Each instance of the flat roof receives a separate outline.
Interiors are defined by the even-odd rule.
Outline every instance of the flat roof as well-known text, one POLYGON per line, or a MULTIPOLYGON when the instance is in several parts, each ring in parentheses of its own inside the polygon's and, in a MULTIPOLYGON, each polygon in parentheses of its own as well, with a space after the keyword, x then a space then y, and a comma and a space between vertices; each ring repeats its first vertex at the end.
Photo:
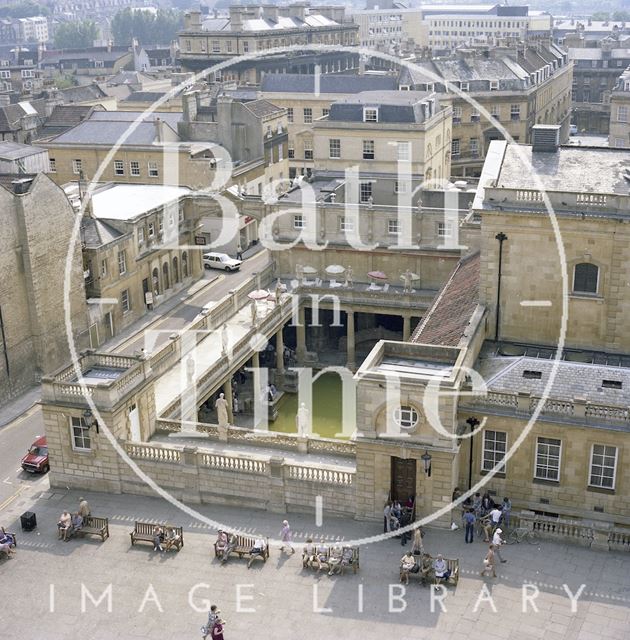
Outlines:
POLYGON ((546 190, 560 192, 588 192, 626 195, 630 194, 630 182, 624 175, 630 176, 630 150, 599 147, 569 146, 561 146, 554 152, 532 151, 531 145, 520 145, 507 143, 505 149, 496 181, 497 188, 520 189, 539 189, 537 178, 546 190))
POLYGON ((155 208, 160 207, 177 200, 182 196, 191 192, 189 188, 161 185, 112 185, 97 191, 92 196, 92 209, 94 217, 101 219, 132 220, 155 208))

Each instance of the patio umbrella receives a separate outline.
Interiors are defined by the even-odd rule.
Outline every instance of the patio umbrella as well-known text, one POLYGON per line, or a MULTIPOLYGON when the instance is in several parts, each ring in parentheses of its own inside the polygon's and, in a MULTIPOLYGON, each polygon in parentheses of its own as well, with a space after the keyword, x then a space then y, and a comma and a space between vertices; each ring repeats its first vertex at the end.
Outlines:
POLYGON ((407 272, 409 273, 404 273, 400 275, 401 279, 405 280, 408 275, 408 278, 413 281, 421 279, 419 275, 412 272, 407 272))
POLYGON ((305 275, 313 275, 317 273, 317 269, 314 268, 310 266, 303 266, 302 269, 302 273, 305 275))
POLYGON ((332 265, 327 266, 325 270, 328 275, 339 275, 344 273, 346 269, 343 266, 334 264, 332 265))
POLYGON ((248 294, 248 298, 254 300, 261 300, 266 299, 269 295, 269 291, 261 289, 257 290, 254 290, 248 294))
POLYGON ((380 271, 372 271, 367 273, 368 277, 377 280, 383 281, 388 279, 387 275, 384 272, 380 271))

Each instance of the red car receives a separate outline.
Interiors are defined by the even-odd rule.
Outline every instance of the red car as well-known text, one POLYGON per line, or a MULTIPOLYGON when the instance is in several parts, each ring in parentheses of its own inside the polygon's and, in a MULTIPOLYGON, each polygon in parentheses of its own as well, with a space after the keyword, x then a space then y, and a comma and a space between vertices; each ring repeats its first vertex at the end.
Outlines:
POLYGON ((46 473, 49 469, 49 460, 46 436, 39 436, 31 446, 28 452, 21 461, 21 465, 24 470, 30 473, 46 473))

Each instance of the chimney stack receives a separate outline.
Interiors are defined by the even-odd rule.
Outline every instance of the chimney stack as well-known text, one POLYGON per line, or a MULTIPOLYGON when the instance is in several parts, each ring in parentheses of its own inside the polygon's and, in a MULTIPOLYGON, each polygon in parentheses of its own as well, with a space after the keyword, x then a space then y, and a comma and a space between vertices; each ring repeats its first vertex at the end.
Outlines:
POLYGON ((163 130, 164 124, 163 122, 158 116, 154 121, 156 141, 158 143, 164 142, 164 128, 163 130))

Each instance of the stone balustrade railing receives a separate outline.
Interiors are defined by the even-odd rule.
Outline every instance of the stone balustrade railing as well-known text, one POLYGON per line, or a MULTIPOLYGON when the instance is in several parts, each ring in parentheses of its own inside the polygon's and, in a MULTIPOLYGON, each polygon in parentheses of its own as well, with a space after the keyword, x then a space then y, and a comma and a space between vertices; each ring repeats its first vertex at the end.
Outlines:
MULTIPOLYGON (((328 512, 349 515, 353 515, 356 502, 355 484, 355 469, 347 465, 322 464, 316 461, 301 464, 293 460, 286 460, 280 455, 249 454, 245 455, 226 454, 187 446, 174 447, 158 443, 139 443, 121 442, 123 447, 131 458, 164 489, 189 503, 212 502, 218 499, 223 503, 269 509, 279 513, 291 508, 303 508, 309 505, 314 509, 318 496, 326 495, 323 508, 328 512)), ((120 465, 118 479, 123 492, 128 493, 143 492, 135 476, 125 465, 120 465)))
MULTIPOLYGON (((319 437, 302 438, 296 434, 261 430, 254 430, 230 425, 227 431, 227 440, 222 440, 230 444, 239 444, 276 449, 280 452, 285 451, 298 451, 306 453, 355 457, 356 446, 354 441, 319 437)), ((158 419, 156 423, 156 431, 160 433, 179 434, 183 439, 189 431, 193 437, 201 433, 207 433, 210 441, 216 442, 221 440, 218 425, 189 421, 183 421, 168 419, 158 419)))
MULTIPOLYGON (((558 416, 561 420, 563 417, 588 423, 610 422, 617 423, 630 423, 630 407, 601 405, 592 403, 580 398, 568 399, 547 398, 540 411, 540 415, 547 416, 558 416)), ((531 415, 540 403, 541 398, 534 397, 527 393, 504 393, 491 391, 486 394, 467 399, 466 404, 476 408, 485 407, 490 409, 494 407, 523 414, 531 415)))
POLYGON ((581 544, 594 549, 616 551, 630 551, 630 528, 615 527, 608 523, 595 521, 576 520, 539 516, 530 511, 524 511, 513 516, 512 526, 525 527, 538 533, 542 538, 581 544))

